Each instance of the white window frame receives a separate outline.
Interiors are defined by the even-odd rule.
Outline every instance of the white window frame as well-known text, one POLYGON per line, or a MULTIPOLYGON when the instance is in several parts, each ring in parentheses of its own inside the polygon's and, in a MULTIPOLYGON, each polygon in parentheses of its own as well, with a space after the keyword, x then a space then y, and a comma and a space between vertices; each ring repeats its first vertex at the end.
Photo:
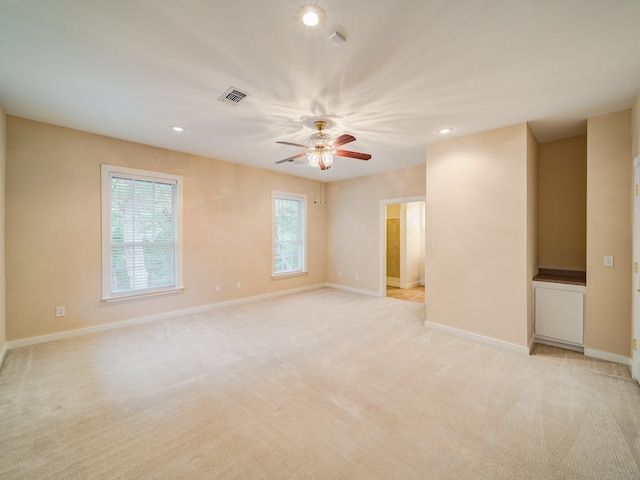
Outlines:
POLYGON ((307 267, 307 195, 303 194, 299 194, 280 191, 272 191, 272 278, 278 278, 308 274, 307 267), (299 270, 283 272, 276 272, 276 210, 275 205, 277 199, 288 200, 293 200, 302 202, 302 215, 300 228, 301 232, 300 245, 302 251, 300 260, 301 264, 299 270))
POLYGON ((183 176, 105 164, 101 164, 102 236, 102 300, 107 302, 180 292, 184 289, 183 282, 183 222, 182 218, 183 202, 183 176), (134 179, 176 184, 175 217, 175 286, 149 289, 119 293, 112 293, 111 274, 111 229, 110 206, 110 179, 113 174, 134 179))

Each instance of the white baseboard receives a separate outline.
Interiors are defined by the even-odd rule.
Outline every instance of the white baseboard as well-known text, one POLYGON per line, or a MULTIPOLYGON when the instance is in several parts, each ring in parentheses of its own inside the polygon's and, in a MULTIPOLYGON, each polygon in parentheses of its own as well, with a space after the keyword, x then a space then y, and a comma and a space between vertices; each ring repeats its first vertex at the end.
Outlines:
POLYGON ((507 342, 480 335, 431 322, 425 321, 424 323, 426 327, 439 331, 470 340, 481 343, 508 350, 527 355, 530 353, 529 347, 525 346, 521 346, 507 342))
POLYGON ((579 345, 575 345, 567 343, 556 341, 544 337, 536 336, 535 335, 534 340, 535 343, 547 345, 565 349, 574 351, 584 353, 584 347, 579 345))
POLYGON ((331 283, 327 283, 325 286, 354 293, 370 296, 381 297, 379 292, 360 289, 355 288, 331 283))
POLYGON ((2 367, 8 348, 7 343, 4 343, 1 350, 0 351, 0 368, 2 367))
POLYGON ((139 325, 147 323, 159 321, 178 316, 182 316, 197 313, 208 310, 246 303, 258 300, 277 297, 305 291, 313 290, 327 286, 326 284, 315 285, 249 297, 179 310, 119 321, 85 328, 70 330, 62 332, 6 342, 3 351, 35 345, 79 336, 107 331, 139 325))
POLYGON ((584 352, 585 356, 620 364, 627 365, 631 370, 632 366, 632 358, 621 355, 596 350, 585 347, 584 352))
POLYGON ((389 279, 392 277, 387 277, 386 285, 389 286, 403 289, 407 289, 422 285, 424 287, 424 283, 420 281, 418 281, 406 284, 402 284, 398 279, 389 279), (399 281, 394 281, 397 280, 399 281))

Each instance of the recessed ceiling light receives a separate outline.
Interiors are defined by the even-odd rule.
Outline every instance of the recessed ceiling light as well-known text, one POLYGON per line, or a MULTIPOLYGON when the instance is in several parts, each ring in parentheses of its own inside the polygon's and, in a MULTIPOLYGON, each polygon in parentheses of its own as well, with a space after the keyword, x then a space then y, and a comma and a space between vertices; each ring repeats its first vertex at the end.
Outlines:
POLYGON ((444 127, 437 130, 438 135, 439 134, 441 134, 443 135, 451 133, 453 130, 453 128, 449 127, 444 127))
POLYGON ((184 132, 186 129, 184 127, 176 126, 178 125, 174 125, 170 127, 173 131, 178 132, 184 132))
POLYGON ((302 6, 298 11, 297 14, 298 19, 306 26, 310 28, 314 28, 319 26, 323 23, 325 16, 325 12, 320 7, 312 5, 302 6))
POLYGON ((318 25, 319 21, 319 15, 314 11, 308 11, 303 15, 302 19, 304 24, 311 27, 318 25))

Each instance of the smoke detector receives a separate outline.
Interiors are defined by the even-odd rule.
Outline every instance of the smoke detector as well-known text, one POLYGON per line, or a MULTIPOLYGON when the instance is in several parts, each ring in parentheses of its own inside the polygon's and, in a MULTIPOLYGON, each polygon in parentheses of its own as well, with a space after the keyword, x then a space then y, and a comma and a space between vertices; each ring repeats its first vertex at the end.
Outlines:
POLYGON ((335 46, 338 47, 343 46, 346 41, 346 35, 343 34, 336 30, 330 34, 329 39, 330 43, 335 46))

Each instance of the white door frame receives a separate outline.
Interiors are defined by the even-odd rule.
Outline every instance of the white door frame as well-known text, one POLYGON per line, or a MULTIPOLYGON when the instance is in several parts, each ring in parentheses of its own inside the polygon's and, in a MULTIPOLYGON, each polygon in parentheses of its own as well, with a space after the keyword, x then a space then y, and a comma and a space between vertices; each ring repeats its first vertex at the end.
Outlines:
POLYGON ((379 279, 379 289, 378 294, 381 298, 386 296, 386 214, 386 205, 391 204, 396 204, 414 202, 426 201, 426 195, 407 197, 380 200, 379 209, 379 270, 380 274, 379 279))
MULTIPOLYGON (((633 259, 634 265, 633 272, 633 291, 632 295, 633 301, 632 338, 637 342, 640 337, 640 272, 638 272, 640 263, 640 196, 639 192, 640 188, 640 154, 633 160, 634 172, 634 187, 635 191, 634 198, 634 212, 633 216, 634 220, 633 231, 633 259)), ((640 383, 640 352, 637 346, 632 351, 632 365, 631 372, 633 377, 640 383)))

